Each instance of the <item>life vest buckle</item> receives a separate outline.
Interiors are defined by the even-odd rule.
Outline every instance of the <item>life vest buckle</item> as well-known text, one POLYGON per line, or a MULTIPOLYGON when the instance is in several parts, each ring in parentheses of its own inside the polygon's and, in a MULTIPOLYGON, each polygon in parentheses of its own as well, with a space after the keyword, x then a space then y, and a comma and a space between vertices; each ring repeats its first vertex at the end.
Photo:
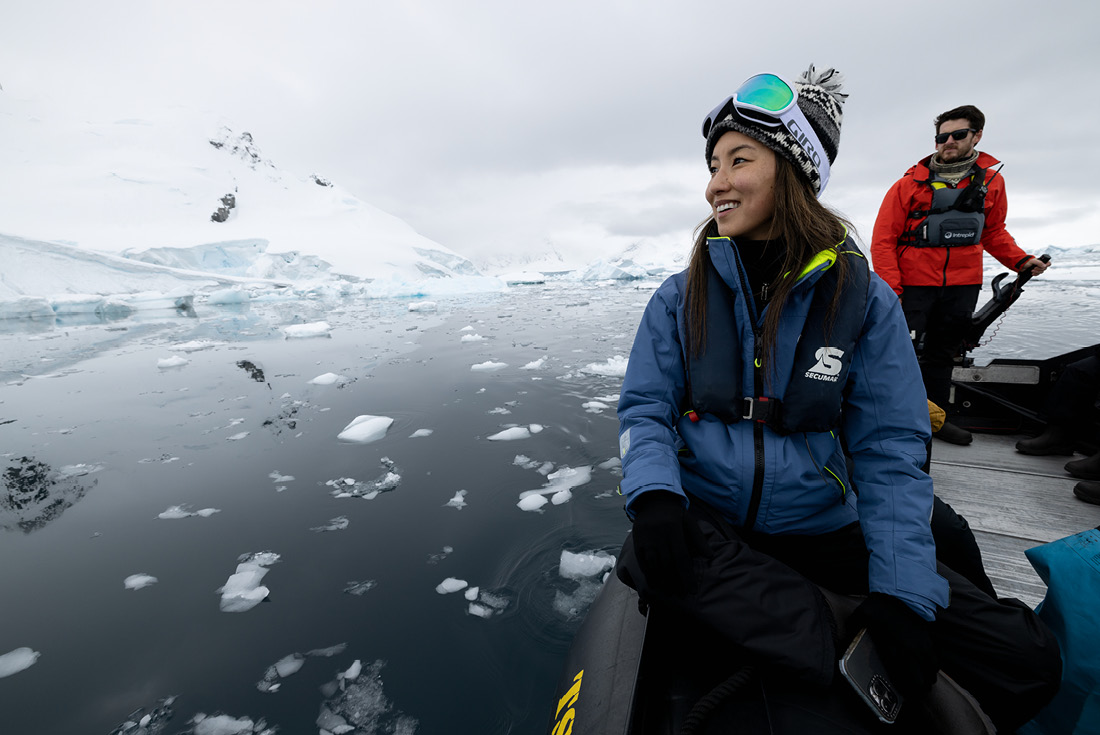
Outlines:
POLYGON ((742 420, 751 420, 760 423, 768 423, 777 418, 780 405, 780 400, 763 396, 761 397, 746 397, 742 398, 743 405, 742 420))

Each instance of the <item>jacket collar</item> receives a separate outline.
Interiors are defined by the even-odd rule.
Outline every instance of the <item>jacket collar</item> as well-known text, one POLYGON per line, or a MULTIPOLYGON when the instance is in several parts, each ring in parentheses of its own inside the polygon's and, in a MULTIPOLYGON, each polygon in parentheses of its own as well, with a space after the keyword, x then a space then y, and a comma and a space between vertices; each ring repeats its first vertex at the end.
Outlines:
MULTIPOLYGON (((932 175, 929 165, 933 154, 930 154, 916 163, 911 169, 913 179, 920 183, 927 183, 930 179, 932 175)), ((983 169, 987 169, 999 163, 999 159, 985 152, 979 151, 975 165, 983 169)))
MULTIPOLYGON (((707 241, 712 261, 719 273, 729 286, 737 291, 741 291, 741 283, 738 275, 738 265, 734 259, 739 257, 735 243, 728 237, 708 237, 707 241)), ((816 272, 823 272, 832 267, 844 247, 851 240, 845 227, 845 237, 833 247, 818 252, 801 271, 798 277, 799 282, 806 280, 816 272)), ((851 252, 862 255, 856 248, 849 248, 843 252, 851 252)))

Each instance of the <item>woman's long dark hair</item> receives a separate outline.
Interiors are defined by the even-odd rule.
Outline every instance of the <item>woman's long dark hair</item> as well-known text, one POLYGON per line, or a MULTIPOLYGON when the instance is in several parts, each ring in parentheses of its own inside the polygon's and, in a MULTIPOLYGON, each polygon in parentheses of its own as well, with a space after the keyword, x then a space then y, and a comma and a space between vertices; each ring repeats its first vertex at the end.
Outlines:
MULTIPOLYGON (((771 238, 786 244, 786 252, 779 272, 787 275, 778 281, 769 304, 760 336, 760 358, 766 377, 774 374, 770 367, 778 336, 780 316, 800 273, 818 253, 835 247, 844 240, 846 230, 854 233, 854 228, 846 219, 824 206, 816 197, 808 180, 799 174, 785 158, 777 155, 774 191, 774 210, 771 238)), ((698 226, 689 265, 687 287, 688 355, 701 356, 706 342, 707 269, 710 263, 706 238, 718 236, 715 220, 712 216, 698 226)), ((839 304, 841 289, 837 288, 831 300, 826 323, 832 325, 839 304)), ((841 257, 834 264, 841 284, 845 283, 849 266, 848 259, 841 257)))

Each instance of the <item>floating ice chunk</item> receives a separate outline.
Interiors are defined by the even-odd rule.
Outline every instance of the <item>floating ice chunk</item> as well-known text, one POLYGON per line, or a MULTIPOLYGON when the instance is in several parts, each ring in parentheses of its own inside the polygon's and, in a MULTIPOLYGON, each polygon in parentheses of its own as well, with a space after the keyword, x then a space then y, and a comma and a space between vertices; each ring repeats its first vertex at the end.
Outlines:
POLYGON ((28 647, 21 647, 13 650, 0 656, 0 678, 7 677, 20 672, 28 668, 34 664, 40 656, 40 652, 35 651, 28 647))
POLYGON ((79 294, 52 295, 49 300, 54 311, 57 315, 76 314, 89 314, 101 311, 105 299, 101 295, 79 294))
POLYGON ((308 384, 317 385, 329 385, 348 382, 348 379, 343 376, 331 372, 327 372, 317 376, 307 382, 308 384))
POLYGON ((347 644, 345 643, 341 643, 325 648, 312 649, 305 654, 308 656, 331 657, 341 654, 346 650, 347 644))
POLYGON ((620 355, 617 355, 610 358, 604 363, 592 363, 583 368, 583 372, 585 372, 612 377, 624 377, 628 363, 628 359, 620 355))
POLYGON ((396 489, 401 481, 401 475, 396 470, 394 462, 387 457, 383 457, 379 460, 383 466, 390 469, 375 479, 370 481, 358 482, 351 478, 340 478, 328 481, 324 484, 334 488, 332 495, 338 498, 357 497, 369 500, 373 499, 381 493, 396 489))
POLYGON ((159 519, 180 519, 193 516, 208 517, 214 514, 220 512, 220 509, 212 508, 207 508, 197 511, 188 511, 186 506, 180 505, 175 506, 171 506, 156 517, 159 519))
POLYGON ((532 423, 528 427, 531 433, 535 434, 539 433, 545 429, 541 424, 532 423))
MULTIPOLYGON (((509 441, 529 438, 532 433, 538 433, 534 430, 535 424, 530 427, 512 427, 487 437, 488 441, 509 441)), ((541 430, 541 425, 537 430, 541 430)))
POLYGON ((261 681, 257 683, 257 689, 262 692, 269 693, 277 692, 281 685, 278 680, 293 675, 301 669, 305 661, 305 656, 297 652, 286 656, 267 668, 261 681))
POLYGON ((55 320, 56 315, 50 301, 43 297, 20 296, 12 299, 0 299, 0 319, 9 319, 22 318, 55 320))
POLYGON ((574 553, 566 550, 562 550, 559 565, 559 575, 568 579, 578 579, 594 577, 614 567, 617 558, 603 551, 595 551, 574 553))
POLYGON ((279 561, 279 555, 272 552, 261 552, 254 554, 243 555, 234 574, 230 576, 225 585, 217 590, 221 595, 220 609, 224 612, 243 612, 253 608, 269 595, 269 589, 260 583, 268 571, 267 567, 279 561))
POLYGON ((191 720, 194 724, 194 735, 250 735, 271 732, 260 725, 260 731, 255 728, 259 725, 249 718, 242 718, 238 719, 225 714, 209 716, 198 714, 191 720))
POLYGON ((477 599, 479 592, 479 586, 473 586, 468 588, 464 594, 465 598, 470 601, 473 601, 477 599))
POLYGON ((602 583, 587 579, 581 579, 572 595, 567 594, 560 590, 556 590, 553 605, 554 610, 564 617, 571 619, 579 618, 591 606, 602 587, 602 583))
POLYGON ((367 580, 363 581, 350 581, 343 591, 344 593, 357 596, 361 596, 371 589, 372 589, 378 584, 373 580, 367 580))
POLYGON ((560 490, 552 495, 550 500, 553 505, 560 505, 572 499, 572 494, 570 488, 565 488, 560 490))
POLYGON ((183 286, 179 286, 164 293, 154 291, 126 294, 122 297, 126 304, 132 308, 140 310, 149 309, 193 309, 194 293, 183 286))
POLYGON ((138 590, 158 582, 157 578, 144 573, 127 576, 124 581, 124 585, 126 589, 138 590))
POLYGON ((517 502, 518 507, 525 511, 535 511, 540 509, 548 502, 546 498, 540 494, 532 494, 522 498, 517 502))
POLYGON ((544 356, 538 359, 527 363, 520 368, 523 370, 537 370, 542 368, 546 363, 548 358, 544 356))
POLYGON ((514 465, 522 467, 526 469, 534 469, 539 466, 539 462, 531 459, 524 455, 520 454, 515 456, 513 463, 514 465))
POLYGON ((349 519, 344 516, 339 516, 332 519, 326 524, 321 526, 313 527, 309 530, 316 532, 321 532, 345 530, 349 525, 349 519))
POLYGON ((424 437, 431 436, 434 430, 430 429, 418 429, 408 438, 419 438, 424 437))
POLYGON ((456 493, 445 505, 449 507, 454 507, 458 509, 464 508, 467 504, 464 498, 467 494, 467 491, 463 489, 456 492, 456 493))
POLYGON ((240 432, 227 437, 226 438, 227 441, 238 441, 248 436, 250 432, 244 431, 246 432, 240 432))
POLYGON ((367 443, 375 441, 383 437, 394 420, 390 417, 367 415, 359 415, 340 432, 338 439, 351 442, 362 443, 367 443))
POLYGON ((585 466, 580 467, 564 467, 548 475, 546 479, 550 480, 553 486, 575 487, 590 481, 591 477, 591 467, 585 466))
POLYGON ((613 457, 597 465, 598 468, 611 471, 621 469, 621 459, 617 457, 613 457))
POLYGON ((172 349, 188 353, 209 349, 225 343, 206 339, 199 339, 175 345, 172 349))
POLYGON ((408 312, 428 312, 435 311, 437 307, 436 301, 423 301, 421 302, 416 302, 408 304, 408 312))
POLYGON ((170 356, 172 357, 158 359, 157 363, 157 367, 161 369, 166 369, 178 367, 188 364, 189 360, 177 355, 170 356))
POLYGON ((384 663, 380 660, 367 665, 360 664, 360 672, 353 681, 345 677, 349 670, 339 673, 334 681, 328 682, 321 687, 322 694, 328 698, 322 702, 316 724, 322 734, 341 735, 348 733, 393 733, 397 735, 411 735, 417 731, 418 723, 416 719, 402 713, 384 693, 381 674, 384 663))
POLYGON ((361 661, 357 658, 347 670, 340 675, 345 681, 355 681, 359 676, 362 669, 361 661))
POLYGON ((207 303, 213 305, 228 305, 246 303, 250 300, 250 296, 248 292, 244 291, 239 287, 230 288, 217 290, 210 292, 206 300, 207 303))
POLYGON ((459 591, 465 589, 468 585, 467 581, 451 577, 448 577, 435 588, 436 592, 440 594, 447 594, 459 591))
POLYGON ((61 480, 88 475, 102 470, 106 467, 101 464, 94 464, 81 463, 72 465, 64 465, 58 468, 56 479, 61 480))
POLYGON ((589 401, 582 404, 582 407, 586 409, 586 412, 593 413, 599 413, 605 409, 609 408, 608 404, 598 401, 589 401))
POLYGON ((507 363, 501 362, 487 361, 482 363, 471 365, 471 371, 496 371, 504 368, 508 366, 507 363))
POLYGON ((574 468, 565 467, 547 475, 548 482, 542 489, 525 491, 520 494, 520 500, 517 504, 522 510, 538 510, 547 503, 546 495, 552 496, 550 502, 556 505, 563 504, 572 498, 571 488, 590 482, 591 476, 591 467, 586 466, 574 468))
POLYGON ((472 334, 465 334, 460 338, 460 342, 464 343, 485 341, 487 339, 479 334, 476 333, 472 334))
POLYGON ((304 663, 305 659, 302 655, 295 653, 285 657, 274 664, 276 671, 280 677, 287 677, 295 673, 300 670, 304 663))
POLYGON ((502 611, 508 606, 510 601, 501 595, 497 595, 482 591, 477 594, 472 596, 468 592, 465 596, 470 603, 467 609, 469 614, 479 617, 486 618, 490 617, 502 611))
POLYGON ((286 339, 299 338, 324 337, 331 337, 330 333, 332 328, 327 322, 321 321, 312 323, 291 325, 284 328, 284 334, 286 339))
POLYGON ((449 546, 444 546, 441 552, 432 553, 428 557, 427 564, 436 564, 444 559, 453 552, 453 547, 449 546))
POLYGON ((268 474, 274 483, 281 483, 293 481, 296 479, 294 476, 281 474, 278 470, 276 470, 268 474))

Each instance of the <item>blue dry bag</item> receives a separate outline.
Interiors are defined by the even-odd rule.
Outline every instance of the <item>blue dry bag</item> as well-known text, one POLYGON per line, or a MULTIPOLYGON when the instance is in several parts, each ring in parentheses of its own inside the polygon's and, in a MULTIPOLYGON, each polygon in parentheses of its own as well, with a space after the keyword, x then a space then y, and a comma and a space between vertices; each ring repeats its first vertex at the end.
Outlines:
POLYGON ((1045 598, 1036 609, 1039 616, 1052 630, 1060 643, 1063 661, 1063 677, 1059 692, 1048 706, 1033 720, 1019 730, 1020 735, 1059 735, 1100 733, 1100 529, 1092 529, 1025 551, 1026 556, 1048 588, 1045 598))

